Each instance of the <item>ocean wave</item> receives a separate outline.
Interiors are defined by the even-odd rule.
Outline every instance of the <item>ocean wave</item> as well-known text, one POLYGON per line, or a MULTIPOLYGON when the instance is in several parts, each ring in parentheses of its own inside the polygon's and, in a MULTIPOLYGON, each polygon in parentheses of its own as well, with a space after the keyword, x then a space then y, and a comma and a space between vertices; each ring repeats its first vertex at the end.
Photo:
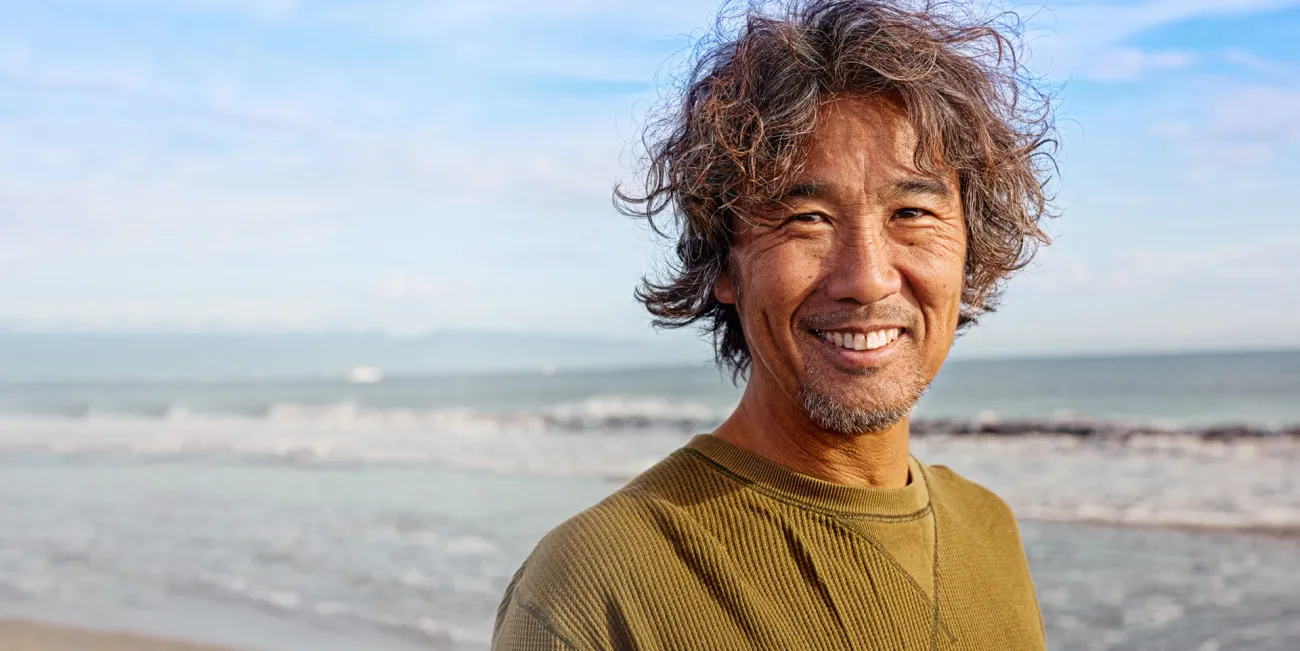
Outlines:
MULTIPOLYGON (((612 479, 628 479, 696 433, 712 431, 723 415, 702 405, 661 401, 601 398, 535 411, 502 412, 455 409, 425 411, 363 408, 351 402, 329 405, 279 404, 259 418, 197 414, 182 408, 172 409, 165 418, 103 414, 79 419, 0 416, 0 453, 47 453, 87 458, 107 454, 217 462, 243 462, 314 466, 366 463, 432 465, 505 474, 593 476, 612 479)), ((1272 429, 1248 427, 1166 428, 1077 420, 1039 421, 1002 421, 985 418, 972 421, 918 419, 912 423, 913 447, 944 447, 944 441, 970 441, 974 446, 992 449, 1001 441, 1048 440, 1060 451, 1079 446, 1106 449, 1117 446, 1157 454, 1221 458, 1257 454, 1261 444, 1300 449, 1300 428, 1272 429)))
POLYGON ((1115 440, 1126 440, 1143 437, 1159 437, 1178 435, 1208 440, 1290 437, 1300 438, 1300 424, 1277 427, 1240 423, 1229 423, 1200 426, 1173 427, 1120 421, 1109 421, 1072 417, 1049 419, 1002 419, 987 414, 968 420, 944 419, 916 419, 911 424, 912 436, 937 435, 1023 436, 1061 436, 1115 440))
POLYGON ((1205 509, 1163 508, 1156 504, 1113 505, 1089 503, 1066 505, 1032 504, 1016 507, 1017 518, 1029 520, 1091 524, 1133 527, 1246 532, 1293 536, 1300 536, 1300 510, 1284 508, 1268 508, 1254 512, 1237 512, 1205 509))
MULTIPOLYGON (((692 402, 627 397, 610 395, 533 409, 489 409, 466 407, 427 409, 370 406, 352 400, 331 403, 279 402, 199 408, 186 404, 144 404, 107 408, 81 404, 42 409, 0 411, 0 420, 51 419, 91 422, 151 421, 182 425, 222 424, 237 422, 344 429, 421 430, 433 432, 611 432, 659 431, 696 432, 713 430, 732 410, 692 402)), ((1300 437, 1300 424, 1270 426, 1251 423, 1225 423, 1191 426, 1163 426, 1150 423, 1092 419, 1069 413, 1050 419, 1001 418, 988 411, 967 419, 915 417, 911 424, 911 435, 1056 436, 1124 441, 1146 437, 1187 436, 1209 440, 1284 437, 1300 437)))
POLYGON ((267 413, 266 420, 283 423, 311 423, 345 426, 375 426, 387 428, 423 428, 436 430, 591 431, 647 430, 698 431, 704 428, 713 429, 726 414, 699 404, 608 396, 561 404, 541 410, 493 411, 464 408, 421 410, 398 408, 380 409, 364 407, 351 402, 326 405, 308 405, 293 403, 275 404, 267 413))
MULTIPOLYGON (((487 414, 462 409, 411 415, 349 409, 295 409, 282 409, 276 417, 255 419, 181 415, 166 420, 117 416, 82 419, 0 417, 0 458, 27 455, 54 455, 85 463, 118 463, 123 458, 187 461, 203 463, 329 467, 367 465, 423 465, 500 474, 628 479, 683 443, 691 432, 706 429, 681 430, 671 426, 599 429, 597 411, 579 411, 560 420, 551 415, 487 414)), ((614 417, 621 422, 627 417, 621 412, 614 417)), ((679 420, 661 421, 672 425, 679 420)))
MULTIPOLYGON (((81 419, 0 417, 0 464, 43 463, 52 456, 61 464, 105 464, 174 462, 247 466, 286 466, 309 469, 364 469, 370 467, 430 467, 504 475, 591 478, 620 482, 632 478, 685 443, 692 434, 710 429, 707 419, 718 415, 700 407, 660 403, 601 400, 531 414, 449 410, 397 416, 395 410, 369 410, 356 407, 282 407, 272 416, 254 419, 174 413, 170 418, 108 417, 81 419)), ((1121 429, 1110 425, 1024 422, 998 423, 987 419, 977 423, 919 422, 911 451, 927 464, 948 466, 1005 498, 1022 518, 1150 526, 1272 531, 1300 531, 1300 514, 1295 507, 1300 491, 1300 437, 1289 431, 1252 431, 1213 434, 1206 430, 1121 429)))
POLYGON ((288 425, 303 424, 343 428, 424 429, 437 431, 498 430, 532 431, 659 430, 695 431, 714 428, 730 412, 697 403, 615 396, 597 396, 585 400, 560 403, 546 408, 506 410, 477 409, 468 407, 433 409, 369 406, 353 401, 329 403, 280 402, 200 408, 184 403, 99 407, 83 404, 0 412, 0 420, 31 419, 51 419, 85 421, 109 421, 136 420, 191 424, 200 422, 257 421, 288 425))
POLYGON ((482 627, 476 628, 434 618, 426 614, 387 612, 372 606, 337 599, 317 598, 282 587, 272 587, 242 576, 205 573, 187 580, 186 591, 204 597, 212 597, 246 605, 273 615, 287 615, 336 623, 340 620, 348 620, 427 642, 456 646, 467 644, 474 646, 486 644, 490 641, 490 633, 482 627))

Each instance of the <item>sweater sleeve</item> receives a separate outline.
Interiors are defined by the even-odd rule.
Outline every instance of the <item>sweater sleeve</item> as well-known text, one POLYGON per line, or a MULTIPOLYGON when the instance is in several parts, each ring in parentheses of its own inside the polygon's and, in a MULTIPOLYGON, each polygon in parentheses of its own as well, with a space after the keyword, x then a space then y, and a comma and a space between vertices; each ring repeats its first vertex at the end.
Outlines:
POLYGON ((552 626, 530 608, 513 599, 502 604, 494 630, 491 649, 495 651, 576 651, 577 647, 556 632, 552 626))

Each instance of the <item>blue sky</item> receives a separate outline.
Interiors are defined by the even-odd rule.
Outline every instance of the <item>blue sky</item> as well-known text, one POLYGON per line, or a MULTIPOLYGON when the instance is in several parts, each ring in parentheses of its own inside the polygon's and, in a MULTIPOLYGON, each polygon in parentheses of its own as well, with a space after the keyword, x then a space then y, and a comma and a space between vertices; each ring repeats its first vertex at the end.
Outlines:
MULTIPOLYGON (((657 266, 664 250, 642 227, 612 211, 608 190, 632 168, 636 127, 717 7, 713 2, 594 0, 466 2, 374 0, 0 0, 0 325, 14 330, 295 331, 378 329, 398 333, 469 329, 648 337, 647 319, 630 296, 639 275, 657 266)), ((1167 0, 1147 2, 1068 2, 1013 6, 1030 18, 1031 66, 1061 86, 1061 217, 1048 225, 1057 242, 1011 285, 1003 309, 958 343, 960 354, 1115 352, 1300 345, 1300 0, 1167 0)))

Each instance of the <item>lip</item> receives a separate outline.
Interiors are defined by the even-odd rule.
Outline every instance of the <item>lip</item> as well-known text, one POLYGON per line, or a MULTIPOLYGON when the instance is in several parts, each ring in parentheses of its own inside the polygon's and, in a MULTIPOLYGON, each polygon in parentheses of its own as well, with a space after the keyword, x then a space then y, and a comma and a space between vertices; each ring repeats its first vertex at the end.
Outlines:
POLYGON ((846 327, 839 327, 827 329, 837 331, 863 333, 874 330, 897 328, 901 331, 897 338, 884 346, 871 350, 864 350, 860 351, 847 349, 827 341, 815 332, 804 330, 805 334, 812 338, 821 346, 823 350, 837 365, 855 369, 879 367, 888 362, 895 354, 899 348, 899 344, 906 338, 910 336, 910 331, 900 325, 874 325, 870 328, 846 327))

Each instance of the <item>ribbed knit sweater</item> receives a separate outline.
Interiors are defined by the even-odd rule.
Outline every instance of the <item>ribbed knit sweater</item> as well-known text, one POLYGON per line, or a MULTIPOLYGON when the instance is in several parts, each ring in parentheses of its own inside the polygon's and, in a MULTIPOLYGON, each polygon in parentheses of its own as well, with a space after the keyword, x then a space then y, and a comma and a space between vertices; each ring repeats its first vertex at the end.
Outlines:
POLYGON ((701 435, 595 506, 563 523, 542 540, 511 581, 498 612, 493 639, 494 650, 703 649, 812 649, 1008 651, 1045 648, 1042 621, 1015 520, 1006 504, 992 493, 941 466, 929 467, 911 459, 909 485, 899 489, 865 489, 830 483, 802 475, 709 435, 701 435))

